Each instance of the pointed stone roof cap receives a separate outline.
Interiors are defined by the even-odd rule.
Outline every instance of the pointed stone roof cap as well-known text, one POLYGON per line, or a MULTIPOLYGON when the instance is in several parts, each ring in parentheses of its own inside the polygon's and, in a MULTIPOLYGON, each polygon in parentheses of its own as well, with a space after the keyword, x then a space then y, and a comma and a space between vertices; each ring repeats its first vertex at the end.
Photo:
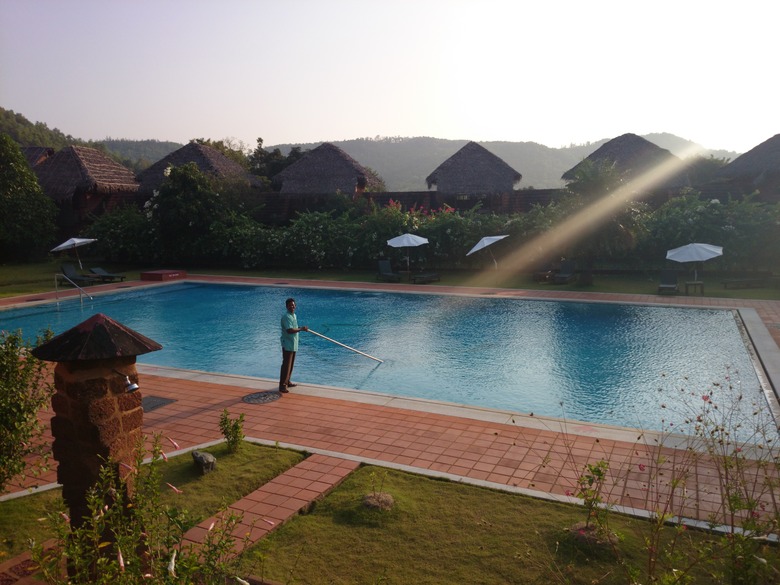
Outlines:
POLYGON ((136 356, 162 349, 161 345, 101 313, 99 313, 32 350, 32 354, 37 358, 45 361, 60 362, 94 360, 136 356))

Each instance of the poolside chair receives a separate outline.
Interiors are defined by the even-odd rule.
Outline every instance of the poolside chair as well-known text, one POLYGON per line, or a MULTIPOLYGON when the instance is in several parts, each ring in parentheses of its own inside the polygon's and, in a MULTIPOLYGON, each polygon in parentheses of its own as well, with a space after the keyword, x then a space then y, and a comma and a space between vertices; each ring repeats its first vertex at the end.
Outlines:
POLYGON ((669 293, 675 293, 679 292, 678 283, 678 274, 676 270, 667 270, 661 270, 660 281, 658 288, 658 294, 669 293))
POLYGON ((538 267, 533 273, 532 277, 534 282, 542 283, 543 282, 550 282, 552 279, 556 271, 554 265, 551 263, 543 266, 538 267))
POLYGON ((559 271, 553 275, 552 282, 555 284, 566 284, 576 280, 577 275, 576 275, 574 262, 569 260, 565 260, 561 262, 561 266, 559 271))
POLYGON ((103 268, 99 267, 90 268, 90 272, 94 275, 100 278, 101 281, 106 282, 114 282, 118 279, 121 283, 125 279, 125 275, 106 272, 103 268))
POLYGON ((61 271, 68 281, 80 287, 92 285, 101 280, 96 276, 92 276, 80 273, 76 270, 74 265, 69 263, 63 263, 61 266, 61 271))
POLYGON ((378 260, 378 273, 376 277, 378 280, 386 282, 400 282, 401 278, 401 275, 392 271, 391 265, 389 260, 378 260))

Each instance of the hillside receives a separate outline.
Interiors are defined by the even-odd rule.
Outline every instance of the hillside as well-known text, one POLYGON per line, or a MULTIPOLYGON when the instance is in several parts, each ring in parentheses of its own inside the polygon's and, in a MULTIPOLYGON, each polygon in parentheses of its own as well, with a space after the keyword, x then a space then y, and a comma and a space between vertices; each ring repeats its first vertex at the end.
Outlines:
MULTIPOLYGON (((372 139, 366 138, 332 142, 363 165, 375 169, 384 180, 389 191, 416 191, 427 190, 426 178, 445 160, 466 144, 468 140, 450 140, 426 137, 403 138, 394 137, 372 139)), ((559 148, 552 148, 532 142, 480 142, 480 144, 501 158, 508 164, 523 175, 522 181, 516 186, 520 189, 532 187, 539 189, 563 187, 561 175, 610 139, 603 139, 596 142, 559 148)), ((658 133, 643 136, 648 140, 680 157, 693 152, 706 156, 733 159, 739 155, 735 152, 707 150, 689 141, 668 133, 658 133)), ((294 146, 300 146, 304 151, 317 147, 321 142, 300 144, 278 144, 268 149, 279 148, 284 155, 294 146)))
POLYGON ((50 129, 45 123, 39 122, 33 123, 22 115, 0 107, 0 132, 7 134, 21 146, 41 146, 50 147, 57 150, 70 145, 85 146, 105 151, 112 155, 114 159, 135 171, 142 170, 183 145, 173 142, 168 142, 156 140, 121 140, 109 138, 99 141, 85 141, 63 133, 58 128, 50 129))
MULTIPOLYGON (((389 191, 427 191, 426 178, 445 160, 466 144, 468 140, 451 140, 426 137, 377 137, 332 142, 360 163, 375 170, 384 180, 389 191)), ((22 115, 0 108, 0 131, 8 134, 22 146, 50 146, 57 150, 70 144, 89 146, 107 151, 117 160, 137 172, 148 167, 183 145, 175 142, 155 140, 126 140, 109 138, 99 141, 84 141, 65 134, 40 122, 32 123, 22 115)), ((564 186, 560 176, 610 139, 605 138, 595 142, 559 148, 552 148, 533 142, 479 142, 487 148, 524 176, 517 188, 556 188, 564 186)), ((739 154, 735 152, 707 150, 689 141, 668 133, 656 133, 642 136, 657 145, 683 157, 693 152, 708 156, 734 160, 739 154)), ((322 142, 296 144, 281 144, 266 147, 270 151, 277 147, 285 156, 294 145, 310 151, 322 142)))

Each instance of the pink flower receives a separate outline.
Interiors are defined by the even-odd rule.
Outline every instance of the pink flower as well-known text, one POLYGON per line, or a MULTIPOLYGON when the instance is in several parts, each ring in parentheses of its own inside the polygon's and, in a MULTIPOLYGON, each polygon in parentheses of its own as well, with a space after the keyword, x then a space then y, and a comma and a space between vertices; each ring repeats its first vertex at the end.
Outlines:
POLYGON ((121 550, 120 548, 117 548, 117 557, 120 568, 123 572, 125 569, 125 565, 121 550))
POLYGON ((568 496, 572 496, 573 494, 573 492, 572 491, 567 489, 565 492, 565 495, 568 496))
POLYGON ((164 451, 162 451, 160 452, 163 459, 163 460, 167 462, 168 460, 167 456, 164 451))
POLYGON ((183 492, 183 490, 181 490, 178 488, 167 482, 166 481, 166 485, 170 488, 176 493, 178 494, 182 494, 183 492))
POLYGON ((640 471, 644 471, 646 469, 646 465, 640 463, 638 466, 638 467, 640 471))
POLYGON ((710 400, 710 396, 705 394, 706 395, 702 395, 702 400, 706 402, 709 402, 710 400))
POLYGON ((180 449, 180 447, 178 443, 176 441, 169 437, 166 437, 176 449, 180 449))

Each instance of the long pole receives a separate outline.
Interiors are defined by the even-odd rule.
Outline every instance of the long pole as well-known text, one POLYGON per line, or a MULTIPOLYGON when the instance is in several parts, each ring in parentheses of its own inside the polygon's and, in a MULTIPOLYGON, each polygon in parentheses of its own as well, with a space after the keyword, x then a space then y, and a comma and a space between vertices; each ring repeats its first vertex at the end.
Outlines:
POLYGON ((348 346, 335 340, 325 336, 308 328, 308 332, 342 347, 359 354, 381 363, 383 363, 383 360, 370 355, 348 346))

